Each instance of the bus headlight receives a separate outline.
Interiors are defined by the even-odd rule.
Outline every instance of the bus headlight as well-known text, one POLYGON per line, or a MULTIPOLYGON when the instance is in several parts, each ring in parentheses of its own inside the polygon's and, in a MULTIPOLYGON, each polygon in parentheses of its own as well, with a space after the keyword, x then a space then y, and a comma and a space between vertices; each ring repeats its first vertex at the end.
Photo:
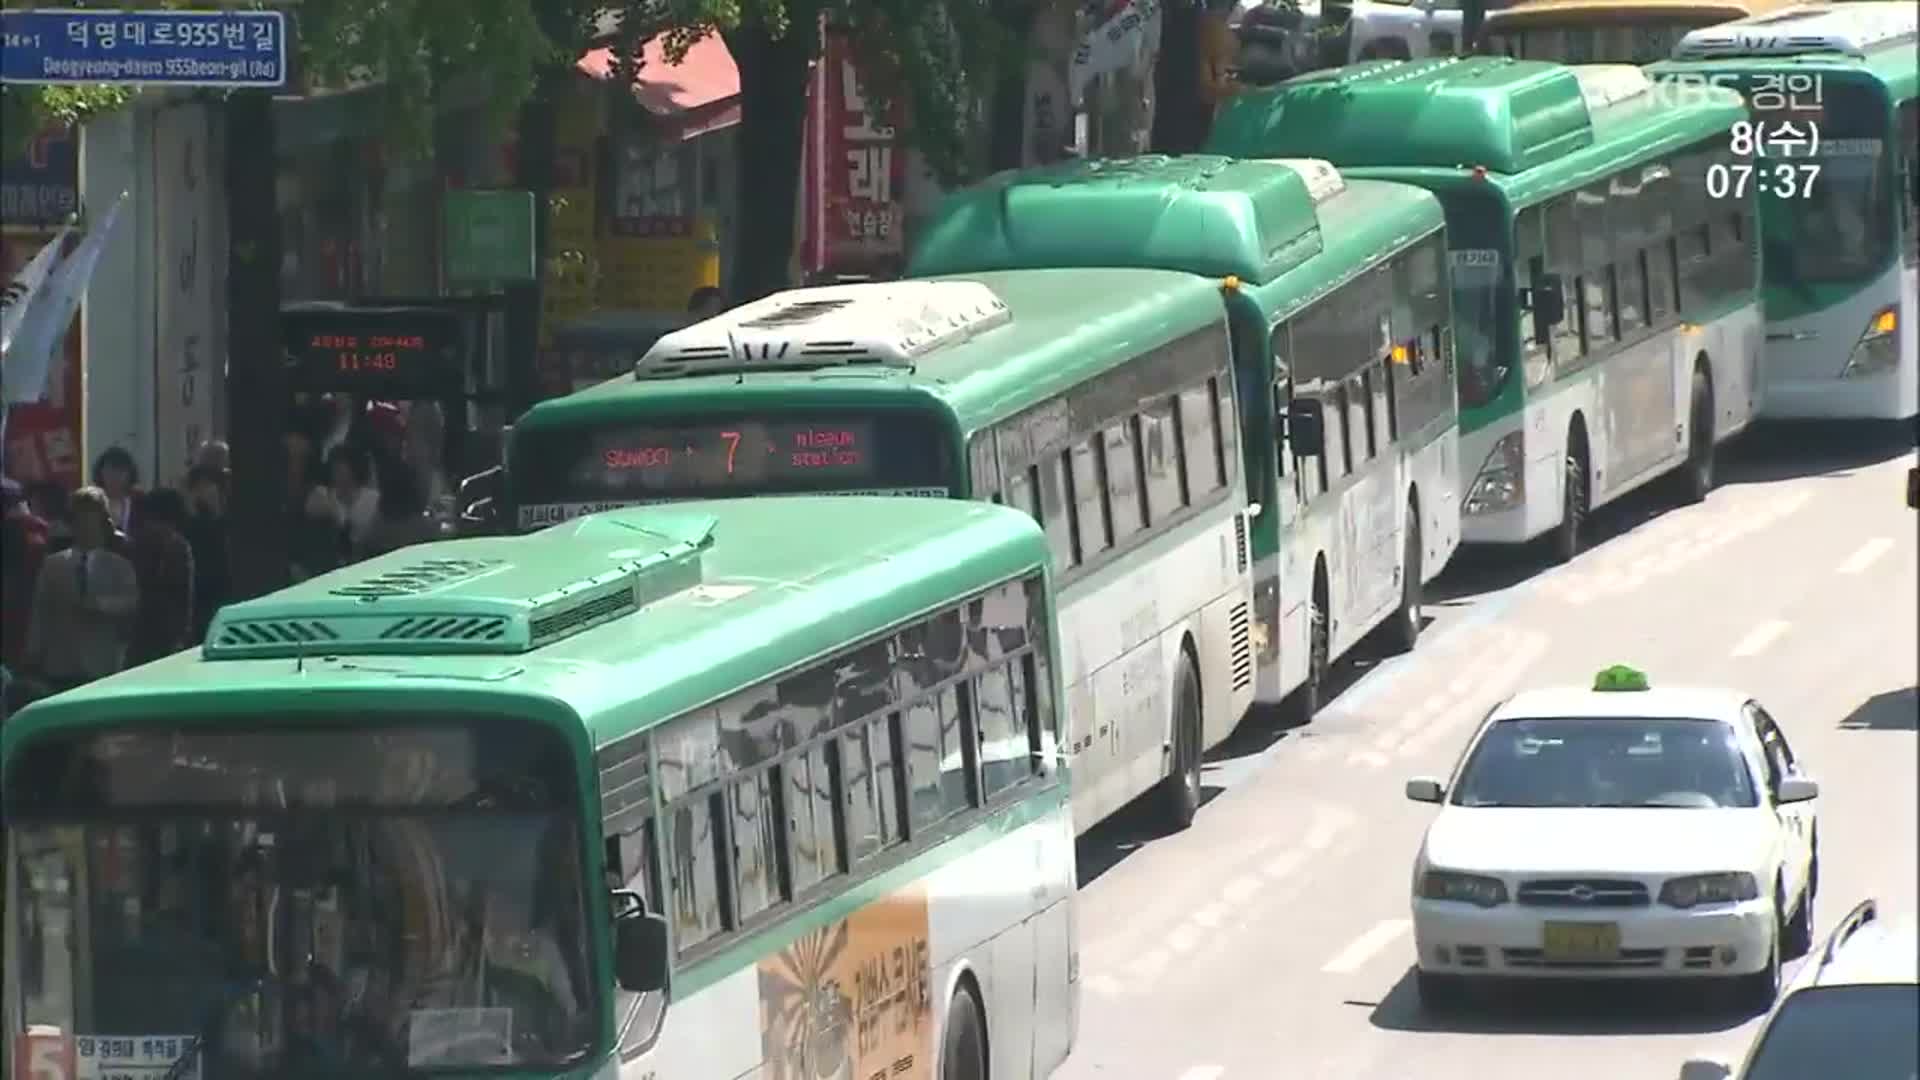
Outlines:
POLYGON ((1894 366, 1899 357, 1898 317, 1896 308, 1888 307, 1877 313, 1870 322, 1852 350, 1842 377, 1855 377, 1878 374, 1894 366))
POLYGON ((1494 444, 1479 471, 1464 503, 1464 511, 1470 515, 1489 514, 1507 510, 1521 503, 1525 496, 1525 479, 1523 433, 1517 430, 1502 437, 1494 444))

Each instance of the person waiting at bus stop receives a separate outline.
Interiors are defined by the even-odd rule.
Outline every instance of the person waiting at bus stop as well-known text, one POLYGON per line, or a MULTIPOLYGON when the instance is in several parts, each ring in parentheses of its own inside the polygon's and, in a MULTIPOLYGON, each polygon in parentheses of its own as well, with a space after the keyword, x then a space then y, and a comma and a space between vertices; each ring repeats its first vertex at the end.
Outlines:
POLYGON ((69 505, 74 541, 69 548, 46 557, 36 581, 31 608, 26 655, 27 675, 56 693, 116 672, 123 668, 129 628, 140 599, 133 563, 108 548, 114 535, 107 494, 98 487, 83 487, 74 494, 69 505))

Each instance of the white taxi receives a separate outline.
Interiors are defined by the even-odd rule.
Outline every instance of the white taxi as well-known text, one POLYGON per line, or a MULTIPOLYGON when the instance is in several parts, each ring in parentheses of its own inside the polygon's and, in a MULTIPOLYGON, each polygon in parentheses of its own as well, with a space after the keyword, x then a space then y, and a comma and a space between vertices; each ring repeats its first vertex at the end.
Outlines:
POLYGON ((1442 807, 1429 826, 1412 871, 1412 905, 1418 988, 1427 1008, 1444 1009, 1477 977, 1589 978, 1698 976, 1725 980, 1748 1009, 1764 1010, 1779 993, 1781 963, 1809 949, 1818 876, 1817 785, 1799 766, 1779 725, 1756 700, 1732 690, 1653 688, 1641 672, 1617 666, 1600 673, 1592 687, 1526 691, 1494 708, 1469 743, 1449 785, 1429 777, 1407 782, 1406 797, 1442 807))

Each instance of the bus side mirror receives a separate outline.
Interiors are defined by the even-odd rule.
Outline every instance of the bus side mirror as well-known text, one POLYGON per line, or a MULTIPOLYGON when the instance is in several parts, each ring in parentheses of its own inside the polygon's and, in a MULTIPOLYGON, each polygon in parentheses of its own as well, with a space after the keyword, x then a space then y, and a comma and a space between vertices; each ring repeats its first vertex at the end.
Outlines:
POLYGON ((1321 456, 1324 444, 1324 428, 1320 402, 1310 398, 1295 398, 1289 405, 1286 419, 1288 440, 1296 456, 1321 456))
POLYGON ((638 894, 618 889, 611 895, 617 909, 614 918, 614 975, 620 987, 631 992, 640 993, 666 990, 669 985, 669 940, 667 923, 664 916, 648 912, 638 894))

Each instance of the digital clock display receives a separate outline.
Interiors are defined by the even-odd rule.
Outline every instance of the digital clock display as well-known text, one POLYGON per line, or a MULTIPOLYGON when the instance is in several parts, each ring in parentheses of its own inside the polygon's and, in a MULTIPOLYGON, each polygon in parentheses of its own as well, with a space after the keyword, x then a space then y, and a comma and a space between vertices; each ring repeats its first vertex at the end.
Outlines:
POLYGON ((938 421, 910 413, 822 413, 791 417, 727 417, 612 424, 602 427, 516 430, 508 455, 508 485, 514 503, 524 506, 819 492, 915 494, 951 488, 951 475, 938 421))
POLYGON ((423 308, 374 308, 319 305, 282 311, 282 329, 294 386, 303 390, 361 392, 370 396, 399 398, 443 396, 462 393, 464 381, 457 320, 451 313, 423 308))

